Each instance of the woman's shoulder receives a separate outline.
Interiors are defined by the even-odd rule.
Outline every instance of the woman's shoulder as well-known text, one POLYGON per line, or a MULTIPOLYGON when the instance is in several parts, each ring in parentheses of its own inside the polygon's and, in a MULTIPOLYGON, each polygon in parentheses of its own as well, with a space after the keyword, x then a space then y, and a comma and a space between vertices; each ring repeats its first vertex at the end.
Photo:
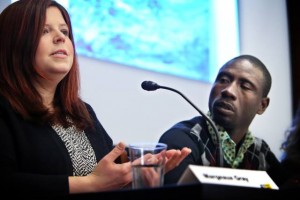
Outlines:
POLYGON ((91 106, 92 105, 84 101, 82 101, 86 108, 90 114, 93 113, 91 114, 95 113, 93 107, 91 106))

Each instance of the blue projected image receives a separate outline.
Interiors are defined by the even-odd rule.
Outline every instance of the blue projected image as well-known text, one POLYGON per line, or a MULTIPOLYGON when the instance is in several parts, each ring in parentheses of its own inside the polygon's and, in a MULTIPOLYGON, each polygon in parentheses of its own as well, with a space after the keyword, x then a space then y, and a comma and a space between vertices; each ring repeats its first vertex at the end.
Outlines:
POLYGON ((206 82, 212 82, 220 64, 223 64, 228 58, 236 55, 238 51, 238 36, 236 0, 192 0, 163 0, 159 1, 155 0, 91 0, 87 1, 77 0, 60 0, 66 7, 70 13, 74 34, 77 52, 80 55, 86 56, 106 61, 117 63, 131 67, 148 70, 195 80, 200 80, 206 82), (225 46, 226 50, 220 50, 220 46, 225 46), (230 46, 223 45, 225 40, 230 46), (224 16, 218 13, 224 11, 224 16), (225 31, 218 27, 225 27, 225 31), (225 20, 220 23, 218 19, 225 20), (232 5, 228 7, 230 1, 232 5))

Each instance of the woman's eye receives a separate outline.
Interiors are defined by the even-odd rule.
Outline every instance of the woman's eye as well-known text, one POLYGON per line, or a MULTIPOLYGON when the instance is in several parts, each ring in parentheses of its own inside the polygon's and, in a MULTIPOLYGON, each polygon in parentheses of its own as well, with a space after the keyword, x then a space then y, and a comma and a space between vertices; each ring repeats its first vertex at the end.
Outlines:
POLYGON ((44 29, 43 32, 43 34, 49 33, 49 30, 48 29, 44 29))
POLYGON ((69 31, 67 30, 63 30, 61 31, 65 36, 69 36, 69 31))

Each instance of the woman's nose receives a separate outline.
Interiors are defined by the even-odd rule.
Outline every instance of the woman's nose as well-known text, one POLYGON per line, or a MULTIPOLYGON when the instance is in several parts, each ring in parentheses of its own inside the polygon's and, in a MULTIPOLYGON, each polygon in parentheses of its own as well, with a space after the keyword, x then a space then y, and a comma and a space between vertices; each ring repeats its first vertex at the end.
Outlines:
POLYGON ((65 42, 65 38, 66 36, 62 33, 60 32, 56 34, 54 38, 54 43, 56 43, 65 42))

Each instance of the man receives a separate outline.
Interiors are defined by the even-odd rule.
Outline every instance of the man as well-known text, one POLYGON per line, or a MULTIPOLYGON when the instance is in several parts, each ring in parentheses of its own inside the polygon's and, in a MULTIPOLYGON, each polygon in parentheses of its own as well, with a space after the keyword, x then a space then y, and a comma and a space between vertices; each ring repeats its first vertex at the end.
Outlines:
POLYGON ((255 170, 265 170, 277 184, 281 184, 281 177, 276 177, 280 169, 280 164, 277 158, 271 151, 267 143, 263 140, 253 136, 248 128, 256 114, 262 115, 268 106, 270 101, 268 96, 271 86, 272 79, 270 73, 262 62, 256 57, 249 55, 242 55, 232 59, 223 65, 219 71, 210 93, 208 105, 209 105, 209 111, 207 117, 213 121, 215 126, 202 116, 197 116, 189 120, 179 122, 164 133, 159 140, 159 142, 166 143, 170 149, 180 149, 183 147, 191 147, 192 153, 184 159, 178 167, 165 175, 165 184, 177 183, 182 174, 189 164, 209 166, 217 166, 231 168, 255 170))

